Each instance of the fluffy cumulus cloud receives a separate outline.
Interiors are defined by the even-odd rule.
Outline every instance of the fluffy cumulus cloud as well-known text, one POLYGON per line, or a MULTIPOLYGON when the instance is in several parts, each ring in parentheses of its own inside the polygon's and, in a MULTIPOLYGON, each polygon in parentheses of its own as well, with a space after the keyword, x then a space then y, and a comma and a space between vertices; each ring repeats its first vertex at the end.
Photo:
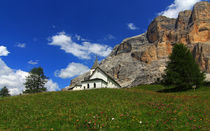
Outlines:
POLYGON ((62 78, 72 78, 72 77, 80 75, 87 72, 89 69, 88 67, 82 64, 79 63, 75 63, 73 62, 69 64, 65 69, 57 70, 55 73, 56 76, 62 78))
POLYGON ((23 89, 24 91, 24 87, 23 83, 25 82, 25 78, 28 74, 29 73, 19 70, 13 70, 7 66, 3 60, 1 58, 0 61, 0 88, 1 88, 5 86, 9 89, 11 95, 16 95, 22 93, 23 89))
POLYGON ((138 30, 138 26, 137 28, 134 23, 128 23, 128 25, 127 25, 130 30, 138 30))
POLYGON ((193 7, 195 3, 202 1, 200 0, 175 0, 172 4, 168 6, 166 10, 159 13, 158 15, 167 16, 165 17, 173 18, 177 18, 180 11, 182 11, 192 9, 192 7, 193 7))
POLYGON ((4 46, 0 46, 0 56, 7 56, 10 52, 6 49, 8 48, 4 46))
MULTIPOLYGON (((63 49, 66 53, 70 53, 77 57, 81 59, 89 59, 92 57, 89 55, 94 54, 100 56, 105 57, 109 55, 112 49, 112 48, 106 45, 104 45, 96 43, 86 42, 84 41, 80 44, 77 43, 73 41, 71 36, 66 34, 65 32, 61 32, 56 35, 52 36, 49 40, 50 41, 49 45, 58 46, 59 46, 62 51, 63 49)), ((79 36, 78 39, 81 39, 79 36)))
POLYGON ((49 80, 48 81, 45 85, 45 86, 47 89, 47 91, 55 91, 60 90, 60 89, 57 83, 53 82, 51 79, 49 80))
MULTIPOLYGON (((1 59, 0 60, 0 89, 5 86, 9 89, 9 93, 12 95, 17 95, 21 93, 25 90, 24 83, 25 83, 25 79, 29 74, 30 73, 20 70, 14 70, 7 66, 5 62, 1 59)), ((55 83, 51 80, 49 80, 45 85, 48 91, 54 91, 59 90, 57 83, 55 83)))

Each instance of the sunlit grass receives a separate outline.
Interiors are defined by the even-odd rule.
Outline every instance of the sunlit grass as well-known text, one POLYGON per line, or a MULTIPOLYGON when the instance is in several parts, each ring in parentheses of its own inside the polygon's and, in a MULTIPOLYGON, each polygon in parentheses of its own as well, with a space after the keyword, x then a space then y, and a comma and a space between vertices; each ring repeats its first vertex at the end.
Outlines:
POLYGON ((210 91, 208 87, 201 88, 195 91, 191 90, 186 92, 170 93, 158 93, 157 91, 164 88, 159 85, 147 85, 128 89, 102 89, 68 92, 57 92, 45 93, 30 95, 17 96, 0 99, 0 130, 30 130, 28 129, 37 130, 66 130, 73 129, 77 130, 82 129, 95 129, 114 130, 118 129, 125 130, 136 130, 140 129, 149 130, 171 130, 179 129, 184 130, 209 130, 209 115, 210 109, 209 107, 210 103, 209 101, 210 91))

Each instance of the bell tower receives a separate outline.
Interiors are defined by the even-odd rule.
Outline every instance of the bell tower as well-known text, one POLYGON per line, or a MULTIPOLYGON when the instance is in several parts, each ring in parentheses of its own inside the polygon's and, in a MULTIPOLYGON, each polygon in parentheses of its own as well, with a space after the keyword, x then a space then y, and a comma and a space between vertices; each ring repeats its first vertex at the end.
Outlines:
POLYGON ((94 64, 90 70, 90 75, 92 75, 92 74, 99 65, 98 60, 96 55, 96 58, 94 64))

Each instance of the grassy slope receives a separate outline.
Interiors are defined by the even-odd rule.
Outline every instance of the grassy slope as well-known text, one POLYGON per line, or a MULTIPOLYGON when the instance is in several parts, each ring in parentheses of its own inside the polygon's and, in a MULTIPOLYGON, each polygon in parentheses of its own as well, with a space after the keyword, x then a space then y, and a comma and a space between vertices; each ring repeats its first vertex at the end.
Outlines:
POLYGON ((122 130, 129 130, 142 129, 146 130, 150 129, 154 130, 173 129, 173 130, 178 129, 186 130, 195 129, 201 129, 206 130, 210 129, 209 125, 209 114, 210 110, 209 106, 210 88, 202 88, 195 91, 190 91, 178 93, 157 93, 156 90, 164 88, 161 86, 153 85, 151 86, 144 86, 128 89, 99 89, 86 91, 64 92, 54 92, 23 96, 17 96, 6 98, 0 98, 0 130, 4 129, 15 130, 26 130, 30 129, 37 130, 43 129, 50 130, 84 129, 99 129, 101 128, 107 130, 120 128, 122 130))

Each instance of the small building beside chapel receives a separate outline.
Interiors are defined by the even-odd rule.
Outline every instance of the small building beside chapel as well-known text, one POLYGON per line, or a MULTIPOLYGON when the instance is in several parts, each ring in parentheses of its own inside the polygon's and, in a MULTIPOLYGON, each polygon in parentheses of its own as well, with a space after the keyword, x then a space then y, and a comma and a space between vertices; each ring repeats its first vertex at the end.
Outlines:
POLYGON ((93 66, 92 67, 89 72, 89 75, 88 76, 84 78, 84 80, 79 83, 81 84, 76 84, 75 86, 70 89, 72 90, 84 90, 89 89, 106 88, 121 88, 121 87, 118 82, 116 82, 113 78, 100 68, 98 62, 97 57, 96 59, 93 66))

